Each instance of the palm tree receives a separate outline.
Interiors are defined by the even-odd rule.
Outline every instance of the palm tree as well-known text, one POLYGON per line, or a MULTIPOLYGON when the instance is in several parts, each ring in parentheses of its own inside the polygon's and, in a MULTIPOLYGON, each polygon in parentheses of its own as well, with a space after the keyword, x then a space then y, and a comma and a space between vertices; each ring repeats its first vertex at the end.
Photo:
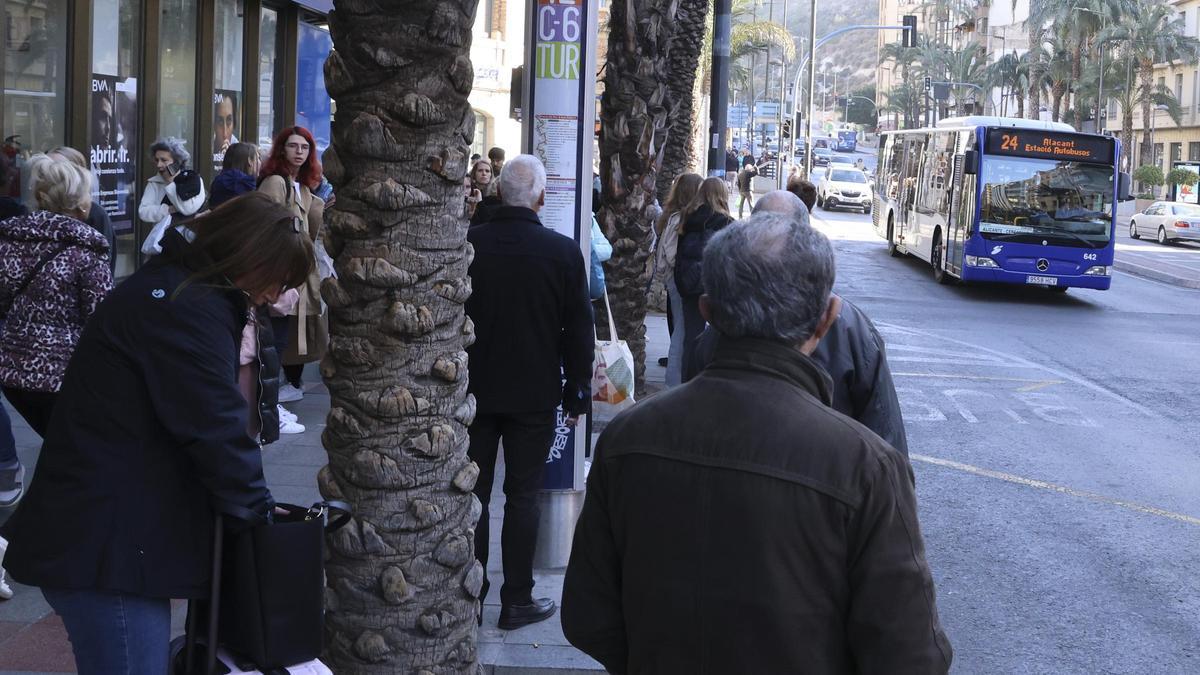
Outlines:
POLYGON ((1057 122, 1063 118, 1063 109, 1066 104, 1072 81, 1072 65, 1069 46, 1071 38, 1070 32, 1059 25, 1055 25, 1053 30, 1046 34, 1043 44, 1043 48, 1048 60, 1045 74, 1049 82, 1051 101, 1051 120, 1057 122))
MULTIPOLYGON (((1144 130, 1151 127, 1151 112, 1156 100, 1161 99, 1163 91, 1153 83, 1155 63, 1172 63, 1182 60, 1193 62, 1200 57, 1200 40, 1184 34, 1184 20, 1166 0, 1149 0, 1140 4, 1137 12, 1129 17, 1123 23, 1111 27, 1104 32, 1103 39, 1124 39, 1131 45, 1136 56, 1136 67, 1138 75, 1138 86, 1137 103, 1141 106, 1144 130)), ((1143 134, 1140 157, 1152 157, 1153 149, 1149 134, 1143 134)))
POLYGON ((960 114, 964 112, 963 105, 968 98, 976 98, 978 93, 983 91, 988 83, 988 66, 984 46, 978 43, 972 43, 960 49, 947 49, 943 51, 940 60, 949 81, 959 83, 974 84, 980 88, 978 92, 965 92, 960 89, 955 92, 956 106, 960 114))
POLYGON ((1041 37, 1044 33, 1039 33, 1038 42, 1031 42, 1030 49, 1020 56, 1020 60, 1025 76, 1029 103, 1026 112, 1027 118, 1036 120, 1040 118, 1042 96, 1049 90, 1049 77, 1050 61, 1041 37))
POLYGON ((483 571, 473 553, 473 531, 481 509, 472 491, 479 469, 467 459, 468 430, 475 408, 467 392, 466 346, 472 341, 472 326, 463 309, 470 290, 462 182, 467 173, 474 119, 468 99, 474 75, 469 56, 473 16, 428 0, 415 0, 402 12, 385 11, 378 3, 340 2, 329 18, 334 49, 325 65, 325 85, 339 107, 331 146, 324 156, 325 171, 339 193, 336 206, 326 212, 326 242, 339 274, 322 285, 331 318, 329 352, 320 368, 332 399, 323 438, 330 462, 317 473, 321 495, 351 502, 355 520, 328 539, 326 660, 337 673, 420 672, 476 672, 476 620, 483 571))
POLYGON ((692 164, 692 143, 696 78, 707 25, 711 0, 680 0, 676 17, 676 29, 670 45, 669 62, 670 125, 662 167, 656 182, 657 197, 660 204, 664 204, 672 184, 677 176, 686 171, 692 164))
MULTIPOLYGON (((669 133, 669 105, 670 49, 676 28, 676 3, 672 0, 645 0, 641 2, 616 2, 611 5, 609 42, 600 115, 602 123, 599 144, 602 197, 597 219, 613 248, 613 257, 605 264, 606 284, 618 333, 627 341, 636 361, 635 380, 639 394, 644 388, 647 261, 657 203, 656 185, 669 133)), ((601 333, 605 333, 604 320, 599 321, 601 333)))
POLYGON ((1016 117, 1024 117, 1024 95, 1028 83, 1027 74, 1019 56, 1013 53, 1007 53, 988 66, 986 75, 989 88, 1000 88, 1002 100, 1010 94, 1015 94, 1016 102, 1016 117))

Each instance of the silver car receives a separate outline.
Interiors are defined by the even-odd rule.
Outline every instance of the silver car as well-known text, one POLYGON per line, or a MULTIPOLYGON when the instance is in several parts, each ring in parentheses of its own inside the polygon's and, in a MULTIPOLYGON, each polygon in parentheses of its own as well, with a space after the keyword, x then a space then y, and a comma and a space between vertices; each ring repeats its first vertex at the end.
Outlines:
POLYGON ((1159 244, 1167 245, 1182 240, 1200 241, 1200 206, 1196 205, 1172 202, 1155 202, 1145 210, 1134 215, 1130 222, 1129 236, 1135 240, 1145 236, 1154 236, 1159 244))

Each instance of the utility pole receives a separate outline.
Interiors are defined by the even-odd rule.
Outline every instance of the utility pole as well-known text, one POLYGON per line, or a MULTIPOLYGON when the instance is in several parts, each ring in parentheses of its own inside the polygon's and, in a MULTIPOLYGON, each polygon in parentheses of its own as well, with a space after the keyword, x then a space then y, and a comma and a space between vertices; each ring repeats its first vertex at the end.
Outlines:
POLYGON ((808 62, 809 74, 805 119, 806 154, 805 161, 805 178, 811 177, 812 161, 812 122, 815 82, 815 51, 817 46, 816 29, 817 0, 810 0, 810 29, 808 62))
POLYGON ((725 155, 726 147, 729 73, 731 20, 731 10, 732 0, 714 0, 714 30, 712 64, 712 79, 710 85, 710 144, 708 162, 708 175, 720 177, 725 176, 725 155))
MULTIPOLYGON (((786 93, 786 81, 787 67, 783 60, 783 55, 781 55, 780 87, 778 125, 776 161, 777 165, 776 178, 777 189, 785 187, 783 172, 783 125, 785 117, 787 100, 786 93)), ((794 152, 794 138, 799 131, 795 129, 794 114, 791 114, 791 121, 792 132, 787 140, 791 147, 787 148, 789 156, 794 152)), ((784 28, 788 31, 788 1, 784 0, 782 21, 784 28)))

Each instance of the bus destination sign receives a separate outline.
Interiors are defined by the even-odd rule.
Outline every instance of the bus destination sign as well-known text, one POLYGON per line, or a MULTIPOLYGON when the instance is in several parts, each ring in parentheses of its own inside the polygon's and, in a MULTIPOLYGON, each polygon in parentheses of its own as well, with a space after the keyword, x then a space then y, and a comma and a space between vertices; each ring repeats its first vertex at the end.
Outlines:
POLYGON ((1102 136, 1035 130, 1002 128, 988 130, 986 149, 987 154, 1028 157, 1069 161, 1091 162, 1111 164, 1114 158, 1114 144, 1112 139, 1102 136))

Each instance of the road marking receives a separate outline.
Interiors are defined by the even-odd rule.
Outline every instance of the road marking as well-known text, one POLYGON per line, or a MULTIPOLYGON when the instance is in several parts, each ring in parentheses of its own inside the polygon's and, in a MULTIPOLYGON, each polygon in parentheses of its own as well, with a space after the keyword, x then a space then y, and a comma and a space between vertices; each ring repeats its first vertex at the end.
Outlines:
POLYGON ((964 379, 969 380, 1026 383, 1035 388, 1033 389, 1022 388, 1018 391, 1031 391, 1035 389, 1056 384, 1061 384, 1065 381, 1021 378, 1013 378, 989 376, 959 375, 916 372, 894 372, 892 377, 921 377, 937 379, 964 379))
POLYGON ((1051 491, 1110 505, 1146 514, 1174 520, 1196 526, 1200 526, 1200 518, 1190 516, 1136 503, 1034 479, 1025 478, 1011 474, 935 457, 918 454, 911 454, 910 459, 967 473, 1043 490, 1051 491))
POLYGON ((1021 357, 967 342, 921 330, 876 320, 876 326, 889 331, 935 340, 941 340, 968 348, 990 353, 996 356, 1009 359, 1026 367, 1039 369, 1057 378, 1068 381, 1115 400, 1137 411, 1147 418, 1161 419, 1162 415, 1115 392, 1087 380, 1056 369, 1035 363, 1021 357))
POLYGON ((1064 383, 1060 380, 1045 380, 1045 381, 1018 388, 1017 391, 1022 392, 1031 392, 1046 388, 1054 385, 1064 383))

